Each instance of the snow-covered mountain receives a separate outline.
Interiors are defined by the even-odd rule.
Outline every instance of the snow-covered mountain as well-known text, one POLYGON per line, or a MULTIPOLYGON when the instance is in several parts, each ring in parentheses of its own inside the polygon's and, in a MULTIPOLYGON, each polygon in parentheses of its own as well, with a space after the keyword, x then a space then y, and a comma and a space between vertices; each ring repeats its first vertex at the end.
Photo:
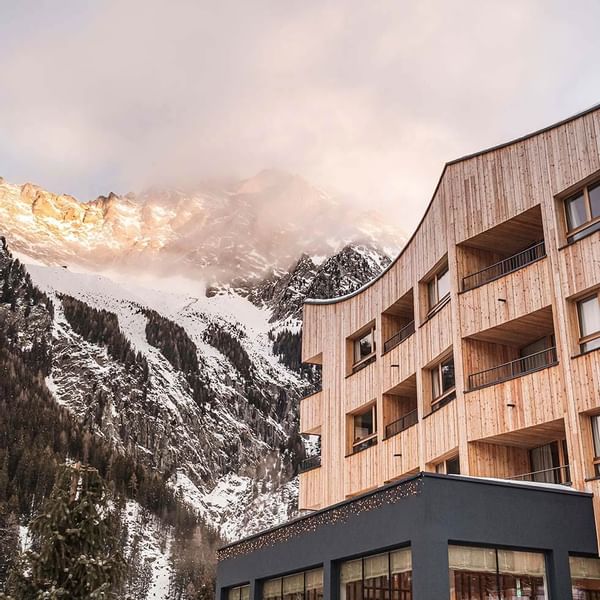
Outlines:
MULTIPOLYGON (((153 191, 136 198, 109 196, 84 205, 67 196, 56 196, 33 186, 0 185, 0 233, 8 242, 0 244, 0 335, 5 329, 20 351, 51 357, 45 383, 54 399, 97 437, 157 472, 221 539, 230 540, 285 521, 297 512, 297 467, 306 450, 298 432, 298 400, 319 385, 320 373, 300 364, 302 302, 307 297, 332 297, 357 289, 389 264, 390 258, 371 238, 380 236, 392 247, 402 242, 372 217, 342 214, 336 201, 297 177, 267 171, 226 191, 221 188, 191 195, 153 191), (34 285, 48 297, 54 308, 46 311, 44 303, 31 305, 32 292, 15 296, 10 289, 16 282, 9 249, 24 263, 34 285), (306 203, 306 215, 295 204, 306 203), (280 210, 266 210, 279 202, 280 210)), ((172 531, 129 502, 126 521, 152 555, 140 568, 152 570, 153 589, 173 589, 172 531), (150 519, 151 528, 140 527, 140 519, 150 519), (160 565, 160 572, 153 572, 151 562, 160 565)))
POLYGON ((151 189, 137 195, 118 196, 112 193, 89 202, 81 202, 71 196, 51 193, 32 184, 12 185, 0 179, 0 222, 13 250, 55 265, 77 265, 96 270, 111 268, 121 271, 138 272, 139 268, 159 274, 177 273, 213 284, 256 282, 273 273, 282 274, 303 254, 326 257, 336 253, 351 242, 375 245, 389 254, 398 250, 403 241, 397 229, 375 212, 359 210, 341 202, 339 198, 310 184, 301 177, 270 169, 242 182, 207 183, 190 190, 151 189))

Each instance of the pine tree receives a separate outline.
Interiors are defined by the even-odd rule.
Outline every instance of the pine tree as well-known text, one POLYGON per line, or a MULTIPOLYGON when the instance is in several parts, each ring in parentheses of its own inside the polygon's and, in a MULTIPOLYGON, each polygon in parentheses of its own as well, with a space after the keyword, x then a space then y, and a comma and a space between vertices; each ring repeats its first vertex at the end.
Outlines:
POLYGON ((95 600, 117 598, 125 572, 125 563, 119 548, 118 519, 110 507, 106 486, 96 469, 78 464, 62 467, 59 471, 54 488, 39 513, 30 524, 32 548, 21 556, 8 581, 8 598, 16 600, 51 599, 95 600))

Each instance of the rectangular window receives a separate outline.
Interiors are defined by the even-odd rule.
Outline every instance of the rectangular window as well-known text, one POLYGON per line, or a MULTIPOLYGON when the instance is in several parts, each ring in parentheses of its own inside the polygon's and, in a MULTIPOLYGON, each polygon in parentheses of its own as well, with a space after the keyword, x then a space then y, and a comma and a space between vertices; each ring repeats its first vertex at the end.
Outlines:
POLYGON ((265 581, 263 585, 262 600, 322 600, 323 596, 323 569, 319 568, 310 571, 302 572, 287 576, 273 579, 265 581))
POLYGON ((567 234, 567 239, 570 244, 596 231, 600 230, 600 183, 597 183, 592 186, 586 186, 581 192, 565 201, 565 211, 568 231, 567 234))
POLYGON ((594 464, 595 476, 600 476, 600 415, 595 415, 591 417, 592 427, 593 444, 594 452, 594 464))
POLYGON ((232 588, 228 591, 228 600, 249 600, 249 585, 243 585, 245 586, 240 586, 232 588))
POLYGON ((342 564, 340 570, 340 600, 403 600, 412 600, 412 566, 410 549, 409 548, 348 561, 342 564))
POLYGON ((435 469, 436 473, 441 474, 447 474, 460 475, 460 463, 459 456, 456 456, 435 465, 435 469))
POLYGON ((430 312, 449 297, 450 293, 450 278, 448 266, 444 266, 427 284, 428 290, 428 303, 430 312))
POLYGON ((455 373, 453 355, 434 367, 430 372, 432 391, 432 401, 431 406, 433 411, 435 411, 455 397, 454 391, 455 389, 455 373))
POLYGON ((573 596, 574 600, 597 600, 600 596, 600 558, 569 557, 571 575, 573 596))
POLYGON ((597 292, 577 302, 577 306, 580 334, 579 343, 581 352, 586 352, 600 348, 600 292, 597 292))
POLYGON ((370 331, 354 340, 354 364, 356 364, 371 356, 375 352, 374 335, 374 331, 372 328, 370 331))
POLYGON ((458 600, 491 600, 521 598, 529 600, 542 600, 547 598, 547 590, 544 554, 537 553, 473 547, 449 546, 449 557, 451 598, 458 600))
POLYGON ((377 405, 373 404, 363 411, 352 415, 352 453, 365 449, 376 443, 377 437, 376 406, 377 405))

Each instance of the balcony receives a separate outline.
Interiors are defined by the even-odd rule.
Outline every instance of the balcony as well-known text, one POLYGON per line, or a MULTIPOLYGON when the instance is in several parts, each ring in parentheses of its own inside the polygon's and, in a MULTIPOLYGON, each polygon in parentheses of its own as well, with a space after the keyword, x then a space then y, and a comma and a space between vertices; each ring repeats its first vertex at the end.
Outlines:
POLYGON ((301 432, 307 434, 313 434, 319 432, 323 422, 323 410, 325 405, 326 399, 322 390, 318 390, 313 393, 302 398, 300 405, 300 424, 301 432))
POLYGON ((391 338, 384 342, 384 353, 388 352, 410 336, 415 333, 415 323, 413 319, 399 331, 391 337, 391 338))
POLYGON ((382 313, 382 325, 383 353, 385 354, 401 343, 409 337, 415 332, 414 313, 414 303, 413 292, 412 289, 382 313))
POLYGON ((514 254, 476 272, 463 277, 462 282, 462 291, 464 292, 481 286, 518 270, 543 258, 546 256, 545 242, 541 241, 533 245, 518 253, 514 254))
POLYGON ((570 465, 562 465, 553 467, 515 476, 509 477, 508 479, 516 481, 525 481, 556 484, 571 485, 570 465))
POLYGON ((308 457, 301 461, 298 468, 298 473, 304 473, 320 467, 321 467, 321 454, 308 457))
POLYGON ((548 348, 522 357, 468 376, 468 390, 471 391, 500 383, 538 371, 549 367, 555 365, 558 361, 555 347, 548 348))
POLYGON ((418 423, 418 412, 416 408, 410 412, 396 420, 386 426, 385 430, 385 434, 386 438, 388 438, 398 434, 399 433, 418 423))

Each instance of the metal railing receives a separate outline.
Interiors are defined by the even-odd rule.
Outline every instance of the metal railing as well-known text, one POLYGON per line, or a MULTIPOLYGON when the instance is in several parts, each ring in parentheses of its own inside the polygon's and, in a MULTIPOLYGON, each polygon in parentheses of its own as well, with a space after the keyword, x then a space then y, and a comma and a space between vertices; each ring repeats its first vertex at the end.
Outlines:
POLYGON ((309 471, 313 469, 321 467, 321 454, 305 458, 305 459, 300 462, 298 470, 300 474, 301 473, 309 471))
POLYGON ((358 441, 354 443, 352 447, 351 454, 355 454, 362 451, 367 449, 377 444, 377 435, 376 433, 371 436, 363 440, 358 441))
POLYGON ((359 371, 364 368, 365 368, 376 360, 376 354, 374 351, 370 356, 357 363, 355 363, 352 367, 351 373, 353 374, 359 371))
POLYGON ((385 431, 386 438, 391 437, 405 430, 414 425, 418 423, 418 416, 417 409, 415 409, 400 418, 387 425, 385 431))
POLYGON ((503 364, 468 376, 468 389, 473 390, 512 379, 552 366, 558 362, 557 355, 555 346, 544 350, 503 364))
POLYGON ((395 334, 386 341, 384 343, 384 354, 399 344, 406 339, 415 332, 415 325, 414 320, 412 320, 395 334))
POLYGON ((524 267, 546 256, 545 243, 542 241, 514 255, 500 261, 479 271, 463 277, 462 284, 462 291, 473 289, 524 267))
POLYGON ((561 465, 559 466, 510 477, 507 479, 517 481, 526 481, 557 484, 570 485, 570 465, 561 465))

